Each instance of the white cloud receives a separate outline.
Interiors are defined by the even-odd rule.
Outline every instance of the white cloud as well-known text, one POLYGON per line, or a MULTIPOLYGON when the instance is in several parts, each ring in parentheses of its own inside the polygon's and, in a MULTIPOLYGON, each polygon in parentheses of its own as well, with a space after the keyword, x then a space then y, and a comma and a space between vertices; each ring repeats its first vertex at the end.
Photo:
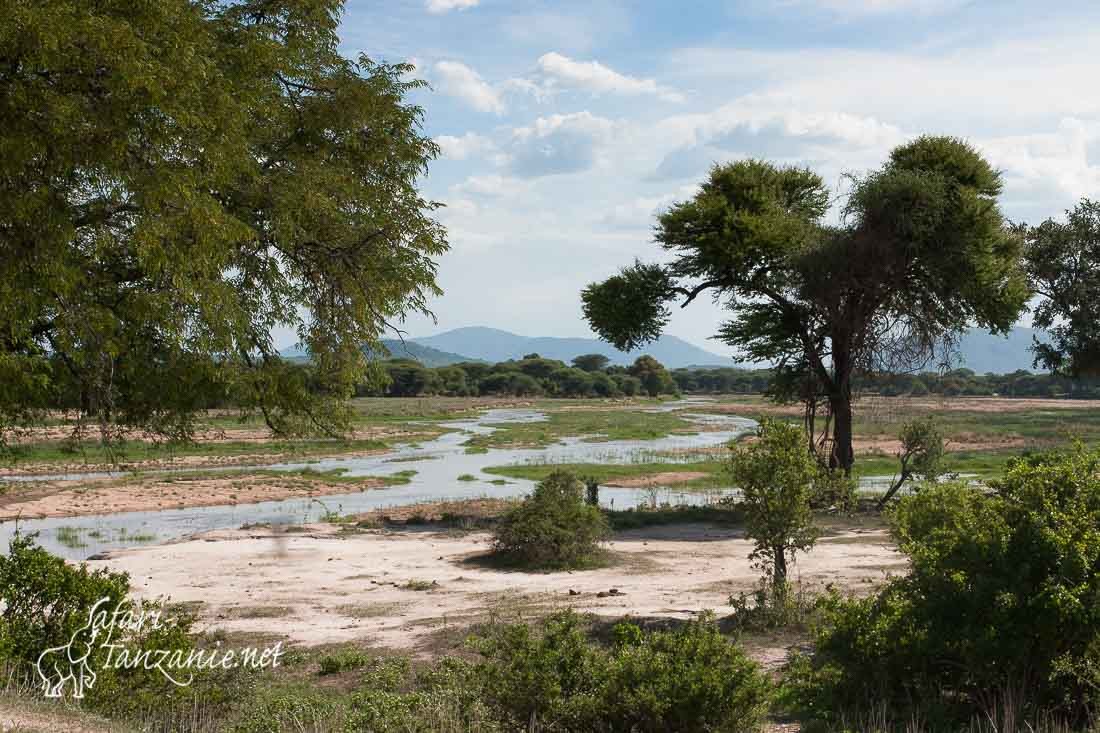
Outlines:
POLYGON ((1081 197, 1097 198, 1100 194, 1100 163, 1089 154, 1100 141, 1100 119, 1086 120, 1071 117, 1062 119, 1056 131, 1023 135, 996 137, 975 141, 978 146, 1004 174, 1006 185, 1005 197, 1017 218, 1032 221, 1058 216, 1081 197))
POLYGON ((465 160, 472 157, 495 151, 495 144, 488 138, 473 132, 468 132, 461 136, 441 135, 434 139, 441 149, 443 157, 453 160, 465 160))
POLYGON ((442 91, 465 101, 479 111, 500 114, 504 113, 505 107, 499 91, 483 80, 477 72, 462 63, 453 61, 440 61, 435 64, 434 71, 439 80, 442 91))
POLYGON ((800 108, 841 111, 888 120, 905 120, 906 125, 925 131, 971 135, 984 129, 1035 129, 1063 116, 1092 116, 1100 113, 1100 87, 1093 83, 1100 68, 1093 48, 1095 40, 1092 33, 1062 29, 1054 37, 1040 36, 1033 39, 996 41, 992 44, 926 52, 902 51, 891 52, 831 48, 790 51, 759 51, 740 48, 700 48, 677 51, 667 61, 668 74, 687 73, 694 83, 710 88, 732 88, 783 104, 796 100, 800 108), (1026 104, 1020 100, 1026 89, 1026 104))
POLYGON ((528 183, 522 180, 497 174, 488 174, 490 175, 471 176, 461 183, 451 187, 452 192, 459 194, 471 194, 495 198, 516 197, 527 192, 529 188, 528 183))
POLYGON ((477 6, 481 0, 427 0, 426 5, 428 12, 436 14, 445 13, 454 10, 463 10, 477 6))
POLYGON ((597 148, 599 143, 609 138, 615 125, 612 121, 585 111, 576 113, 552 115, 538 118, 532 125, 515 129, 510 150, 510 161, 511 169, 515 175, 528 178, 567 173, 574 173, 589 169, 597 162, 597 148))
POLYGON ((537 62, 540 71, 558 82, 598 94, 607 93, 630 95, 655 95, 667 101, 680 102, 684 101, 683 95, 675 91, 661 86, 651 79, 641 79, 624 75, 596 61, 577 61, 556 52, 549 52, 540 57, 537 62))

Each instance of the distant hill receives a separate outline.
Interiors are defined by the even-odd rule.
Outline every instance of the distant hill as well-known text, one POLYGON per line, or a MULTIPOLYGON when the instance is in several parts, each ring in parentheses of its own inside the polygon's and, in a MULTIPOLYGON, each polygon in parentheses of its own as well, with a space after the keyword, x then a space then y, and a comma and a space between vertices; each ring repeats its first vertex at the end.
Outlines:
MULTIPOLYGON (((428 367, 446 366, 460 362, 479 361, 478 359, 444 351, 409 340, 402 341, 398 339, 383 339, 382 343, 389 353, 387 358, 400 359, 412 359, 428 367)), ((307 352, 297 347, 290 347, 279 352, 281 356, 290 361, 307 361, 309 357, 307 352)))
POLYGON ((438 349, 413 340, 386 339, 382 341, 392 359, 413 359, 428 367, 440 367, 462 362, 480 361, 480 359, 464 356, 460 354, 438 349))
POLYGON ((649 354, 669 368, 686 367, 690 365, 734 366, 732 359, 709 352, 674 336, 663 336, 655 342, 632 352, 623 352, 604 342, 589 338, 529 337, 487 327, 465 327, 426 337, 418 337, 413 339, 419 344, 450 352, 462 353, 490 362, 496 362, 522 358, 525 354, 536 353, 544 357, 568 362, 578 355, 596 353, 606 355, 613 364, 629 365, 641 354, 649 354))
MULTIPOLYGON (((709 352, 674 336, 663 336, 657 341, 633 352, 622 352, 599 340, 586 338, 528 337, 497 329, 482 327, 465 327, 426 337, 405 340, 387 339, 383 341, 392 358, 410 358, 432 368, 467 361, 484 361, 492 363, 520 358, 530 353, 567 362, 580 354, 597 353, 607 356, 613 364, 627 365, 643 354, 650 354, 669 368, 698 368, 720 366, 751 368, 757 365, 736 363, 732 359, 709 352)), ((1005 374, 1020 370, 1037 372, 1030 349, 1034 335, 1042 333, 1032 328, 1017 327, 1006 337, 993 335, 974 328, 961 338, 960 356, 954 363, 954 368, 968 368, 979 374, 992 373, 1005 374)), ((296 348, 287 348, 280 353, 292 361, 305 359, 307 354, 296 348)))

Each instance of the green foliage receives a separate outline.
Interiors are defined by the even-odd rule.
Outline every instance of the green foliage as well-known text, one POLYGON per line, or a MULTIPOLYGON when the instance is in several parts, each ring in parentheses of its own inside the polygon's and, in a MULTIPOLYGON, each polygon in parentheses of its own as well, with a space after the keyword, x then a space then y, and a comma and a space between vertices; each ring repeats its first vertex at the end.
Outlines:
POLYGON ((767 631, 777 629, 806 629, 815 616, 820 601, 805 594, 801 587, 793 588, 789 585, 783 588, 776 588, 772 579, 764 578, 751 594, 745 592, 730 596, 729 602, 733 609, 731 619, 733 627, 742 631, 767 631))
POLYGON ((1029 273, 1036 290, 1042 297, 1034 313, 1033 322, 1036 327, 1044 330, 1049 340, 1035 344, 1036 362, 1053 371, 1074 376, 1085 375, 1100 376, 1100 201, 1083 199, 1074 209, 1067 211, 1065 223, 1049 219, 1036 227, 1025 230, 1026 243, 1025 252, 1029 273))
POLYGON ((359 691, 351 699, 347 729, 375 733, 463 733, 467 731, 490 733, 503 730, 496 720, 497 716, 479 696, 480 690, 470 664, 459 659, 445 658, 432 668, 413 674, 407 660, 401 659, 377 660, 366 673, 359 691))
MULTIPOLYGON (((5 605, 0 615, 0 657, 16 668, 17 675, 38 684, 34 667, 41 653, 48 648, 66 644, 76 632, 88 624, 89 614, 97 602, 104 598, 109 600, 103 605, 112 610, 125 599, 129 586, 129 577, 123 573, 115 573, 105 570, 89 571, 86 565, 73 566, 36 545, 33 535, 17 535, 11 540, 7 555, 0 555, 0 597, 5 605)), ((93 660, 102 664, 102 657, 93 660)))
POLYGON ((624 351, 630 351, 659 337, 670 316, 670 312, 664 303, 674 295, 672 280, 662 267, 655 265, 646 265, 636 261, 633 266, 625 268, 602 283, 589 285, 582 292, 582 310, 593 329, 602 338, 624 351))
POLYGON ((575 357, 572 361, 572 366, 587 372, 602 372, 608 367, 610 360, 607 356, 600 354, 586 354, 575 357))
POLYGON ((934 417, 929 416, 924 418, 911 420, 903 425, 899 436, 902 446, 898 456, 900 463, 900 470, 896 480, 879 502, 879 507, 884 506, 907 481, 914 479, 921 481, 936 481, 944 474, 943 463, 946 442, 943 433, 934 417))
POLYGON ((628 369, 630 375, 635 377, 640 381, 642 389, 651 397, 656 397, 662 394, 672 394, 677 395, 679 391, 676 383, 666 369, 657 360, 650 356, 644 355, 637 358, 632 366, 628 369))
MULTIPOLYGON (((129 576, 104 570, 89 571, 85 565, 74 566, 36 546, 33 536, 18 535, 10 541, 8 554, 0 556, 0 597, 4 607, 0 617, 0 658, 16 680, 38 688, 42 682, 35 667, 43 651, 72 642, 75 655, 86 658, 93 684, 85 692, 85 706, 113 717, 133 716, 153 708, 162 709, 202 695, 208 706, 228 705, 230 700, 223 694, 233 673, 217 672, 204 673, 188 687, 178 688, 153 667, 106 665, 110 649, 87 630, 92 610, 109 615, 118 610, 135 614, 161 613, 158 624, 144 623, 140 629, 113 628, 110 643, 123 645, 133 656, 145 650, 190 651, 195 645, 190 631, 194 619, 186 614, 169 614, 160 602, 128 600, 129 576)), ((54 654, 47 663, 64 665, 67 661, 54 654)))
POLYGON ((634 624, 620 623, 613 629, 614 645, 604 650, 587 641, 574 612, 563 612, 546 619, 538 635, 525 624, 505 625, 474 643, 484 659, 476 668, 487 700, 504 714, 510 727, 537 725, 546 730, 642 731, 751 731, 757 728, 769 699, 769 683, 750 659, 718 631, 712 616, 704 616, 672 631, 644 632, 634 624))
POLYGON ((772 572, 775 589, 786 588, 787 564, 796 551, 805 551, 812 547, 818 534, 814 526, 811 505, 815 482, 820 474, 820 468, 808 450, 805 436, 800 428, 794 425, 766 419, 761 421, 755 441, 733 445, 729 468, 734 483, 742 492, 742 505, 745 515, 746 533, 756 544, 750 557, 764 570, 772 572))
MULTIPOLYGON (((52 1, 8 7, 0 36, 10 68, 0 79, 0 118, 5 148, 0 168, 0 372, 15 358, 51 358, 50 387, 74 392, 83 417, 109 439, 119 428, 142 427, 178 440, 191 437, 196 385, 214 383, 258 410, 277 431, 340 431, 346 414, 335 408, 366 371, 361 344, 375 345, 387 323, 426 308, 436 288, 434 259, 448 249, 443 230, 416 185, 438 148, 422 130, 423 112, 407 98, 424 84, 407 79, 412 67, 346 59, 337 52, 341 0, 112 2, 52 1), (269 334, 277 325, 295 330, 313 356, 309 384, 279 360, 269 334)), ((40 385, 19 384, 0 395, 0 417, 9 419, 35 404, 40 385)))
POLYGON ((911 574, 892 581, 876 595, 862 600, 833 599, 813 657, 799 661, 790 675, 795 701, 814 716, 834 720, 881 705, 903 720, 914 711, 929 720, 958 723, 974 716, 1001 720, 1008 712, 1019 722, 1051 714, 1072 724, 1083 723, 1098 705, 1100 646, 1100 527, 1100 454, 1078 450, 1020 459, 986 493, 960 482, 932 485, 900 501, 891 519, 900 548, 910 558, 911 574))
POLYGON ((584 486, 572 473, 556 471, 540 482, 530 495, 504 515, 495 531, 494 546, 497 553, 506 561, 525 567, 544 569, 581 568, 599 562, 602 554, 600 543, 607 537, 609 530, 606 520, 598 508, 585 503, 583 496, 584 486))
POLYGON ((833 435, 831 465, 850 472, 855 458, 852 448, 852 381, 859 373, 922 365, 972 323, 997 331, 1010 329, 1030 296, 1021 263, 1021 238, 1006 226, 996 202, 1001 187, 999 174, 966 142, 953 138, 924 136, 897 148, 879 170, 852 181, 840 227, 824 223, 830 197, 822 178, 810 171, 750 159, 714 167, 696 195, 660 215, 655 239, 674 258, 667 266, 636 264, 604 282, 590 285, 582 293, 586 319, 601 337, 617 345, 634 347, 656 338, 668 317, 667 302, 680 295, 685 305, 707 291, 731 310, 732 317, 716 335, 739 351, 745 360, 774 362, 791 371, 800 389, 782 391, 810 404, 829 402, 833 435))
POLYGON ((371 657, 364 652, 356 649, 345 649, 322 656, 319 662, 319 674, 324 675, 336 674, 350 670, 359 669, 371 662, 371 657))
MULTIPOLYGON (((712 616, 705 614, 675 630, 654 632, 616 646, 600 715, 607 723, 606 730, 627 730, 654 733, 665 731, 719 731, 731 733, 757 730, 766 711, 770 695, 770 683, 747 656, 720 633, 712 616)), ((621 631, 616 636, 621 639, 626 635, 621 631)))

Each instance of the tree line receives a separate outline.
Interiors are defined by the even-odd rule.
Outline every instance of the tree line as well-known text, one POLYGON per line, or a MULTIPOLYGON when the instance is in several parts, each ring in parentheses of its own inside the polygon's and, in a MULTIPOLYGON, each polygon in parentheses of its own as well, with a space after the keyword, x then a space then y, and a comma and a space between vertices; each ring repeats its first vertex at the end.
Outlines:
MULTIPOLYGON (((484 362, 466 362, 432 368, 407 358, 384 361, 385 381, 361 385, 356 396, 414 397, 419 396, 490 396, 600 398, 671 395, 771 395, 782 388, 775 369, 744 369, 733 367, 667 369, 652 357, 642 356, 631 366, 603 365, 599 368, 585 368, 593 358, 607 359, 600 355, 582 355, 570 364, 532 354, 520 359, 489 364, 484 362)), ((1100 379, 1052 374, 1040 374, 1019 370, 1009 374, 979 373, 963 368, 942 372, 860 374, 853 378, 854 393, 898 397, 948 396, 1100 399, 1100 379)))
POLYGON ((568 363, 531 353, 520 359, 489 364, 484 362, 466 362, 434 368, 427 367, 413 360, 401 359, 384 361, 385 381, 365 385, 356 392, 360 396, 377 396, 410 397, 424 395, 462 396, 573 397, 617 397, 643 395, 654 396, 679 394, 678 386, 668 370, 653 357, 645 355, 639 357, 629 366, 610 365, 608 357, 597 354, 580 355, 568 363))

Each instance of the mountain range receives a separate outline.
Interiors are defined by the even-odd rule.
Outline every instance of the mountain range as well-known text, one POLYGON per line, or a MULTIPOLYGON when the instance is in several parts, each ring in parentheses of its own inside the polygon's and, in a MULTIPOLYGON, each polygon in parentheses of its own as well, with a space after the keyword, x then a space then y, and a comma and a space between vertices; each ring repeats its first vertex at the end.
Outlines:
MULTIPOLYGON (((414 359, 429 367, 444 366, 465 361, 483 361, 492 363, 521 358, 527 354, 536 353, 543 357, 569 362, 578 355, 596 353, 607 356, 612 364, 627 365, 643 354, 650 354, 669 368, 716 366, 738 366, 749 368, 755 365, 735 363, 731 358, 715 354, 674 336, 665 335, 643 348, 630 352, 623 352, 604 342, 589 338, 536 337, 523 336, 499 329, 475 326, 455 329, 431 336, 383 341, 392 358, 414 359)), ((1019 370, 1034 371, 1030 349, 1036 330, 1017 326, 1005 337, 974 329, 962 337, 956 367, 964 367, 979 373, 1009 373, 1019 370)), ((283 356, 293 359, 305 358, 305 353, 295 347, 281 351, 283 356)))
POLYGON ((528 337, 502 330, 484 327, 464 327, 431 336, 414 338, 416 343, 446 352, 461 354, 480 360, 495 362, 521 358, 527 354, 536 353, 543 357, 569 362, 580 354, 601 354, 608 357, 612 364, 629 365, 641 354, 649 354, 670 368, 698 365, 731 365, 731 359, 707 351, 674 336, 665 335, 643 348, 632 352, 623 352, 604 342, 590 338, 528 337))

